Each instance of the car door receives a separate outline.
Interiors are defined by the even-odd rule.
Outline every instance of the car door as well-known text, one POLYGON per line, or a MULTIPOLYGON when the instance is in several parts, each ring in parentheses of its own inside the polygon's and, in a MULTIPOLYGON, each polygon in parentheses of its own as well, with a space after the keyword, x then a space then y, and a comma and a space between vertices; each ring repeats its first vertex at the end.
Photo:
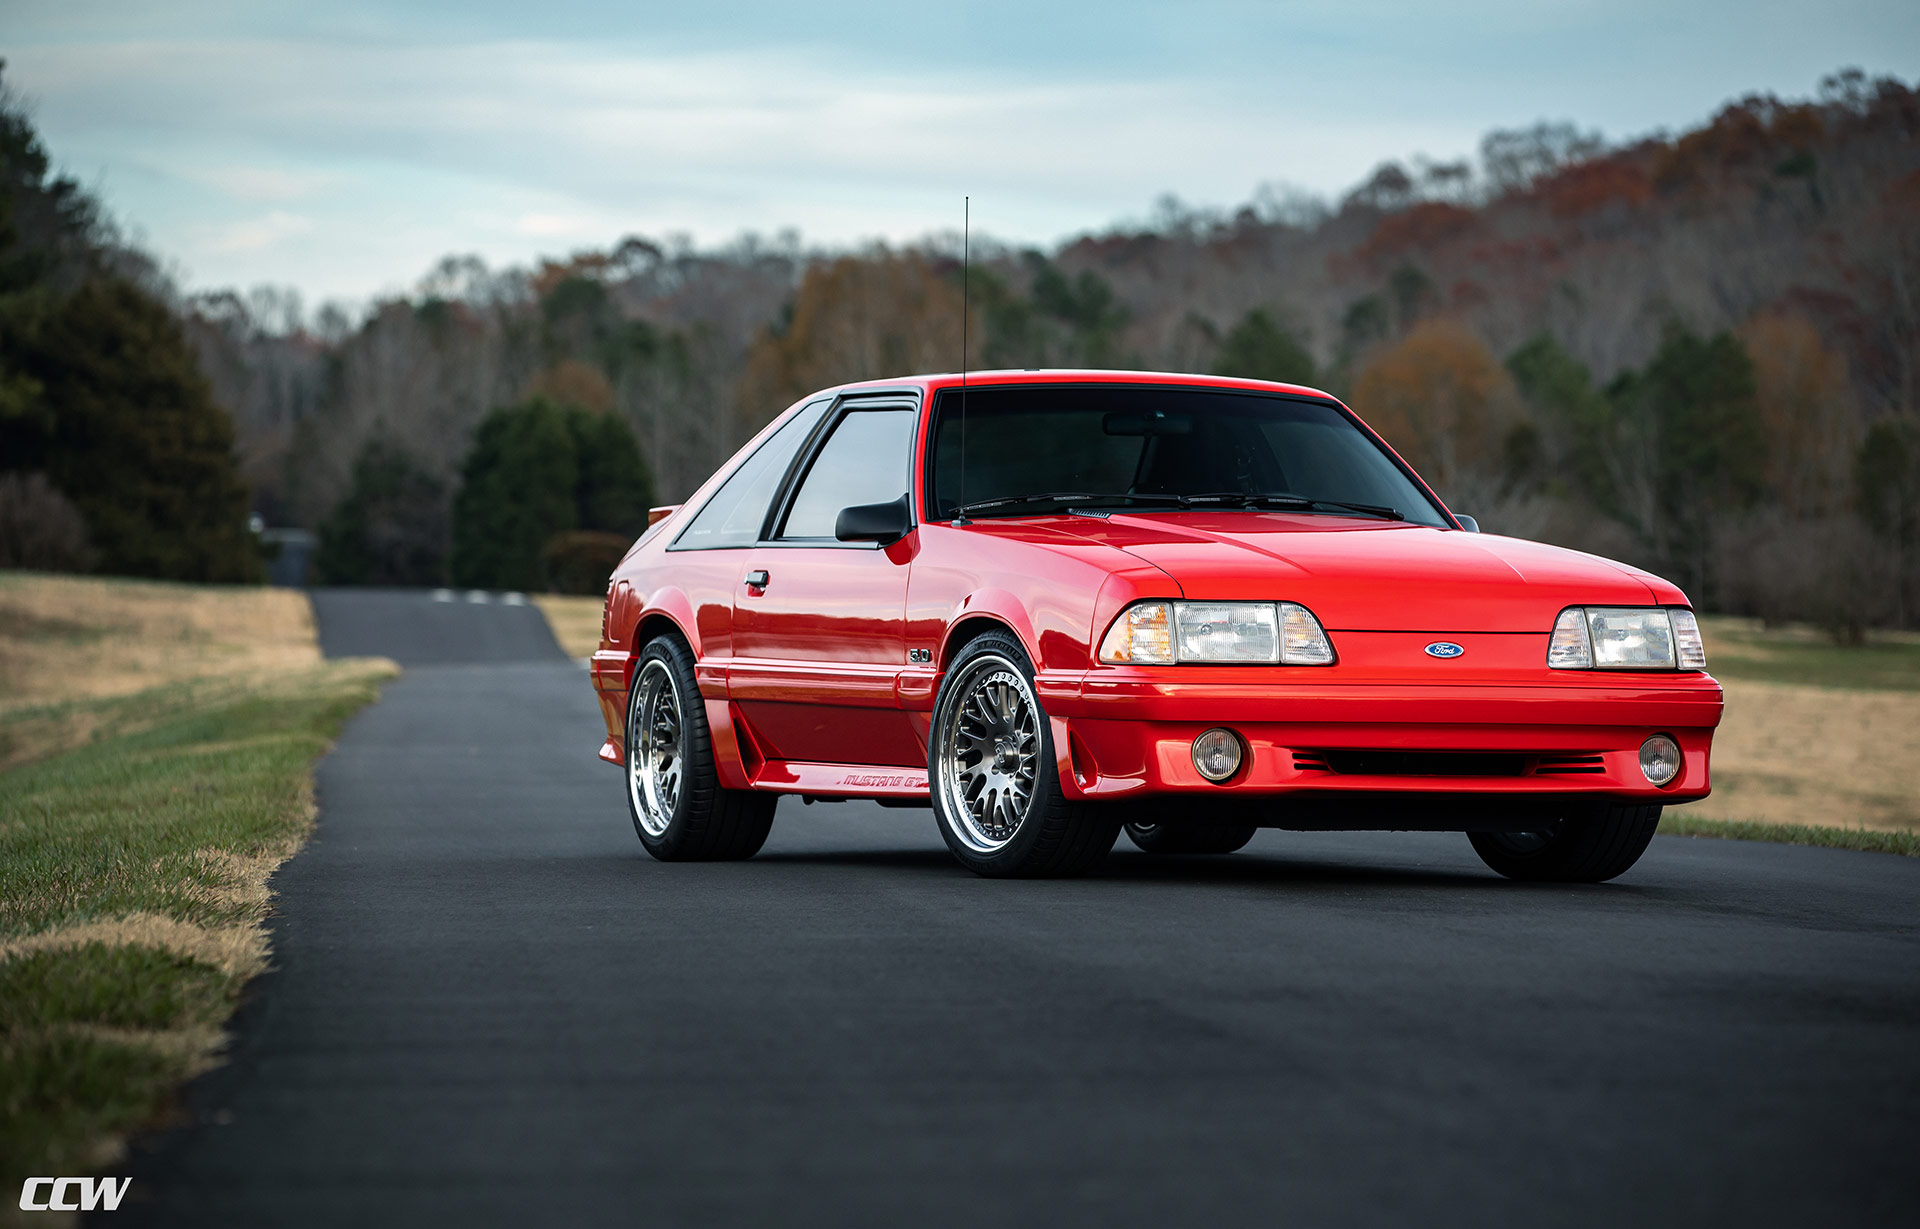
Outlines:
POLYGON ((728 690, 770 759, 812 763, 924 765, 924 748, 897 699, 896 684, 905 664, 904 613, 912 544, 841 543, 834 536, 835 520, 844 507, 884 502, 907 494, 917 405, 898 399, 848 399, 837 406, 769 516, 767 536, 743 560, 734 597, 733 654, 728 690))

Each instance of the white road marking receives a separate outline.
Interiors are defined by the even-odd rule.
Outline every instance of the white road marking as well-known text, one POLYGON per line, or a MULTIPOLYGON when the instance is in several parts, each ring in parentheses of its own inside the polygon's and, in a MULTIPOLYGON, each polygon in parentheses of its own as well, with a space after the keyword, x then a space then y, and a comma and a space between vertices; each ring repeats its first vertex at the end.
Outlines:
POLYGON ((466 601, 475 604, 487 604, 490 600, 490 595, 485 591, 475 589, 468 592, 466 596, 466 601))
POLYGON ((523 606, 527 604, 527 600, 524 594, 518 591, 505 593, 501 600, 503 605, 516 606, 523 606))
POLYGON ((433 590, 432 599, 437 602, 451 602, 455 600, 455 595, 451 590, 443 588, 433 590))

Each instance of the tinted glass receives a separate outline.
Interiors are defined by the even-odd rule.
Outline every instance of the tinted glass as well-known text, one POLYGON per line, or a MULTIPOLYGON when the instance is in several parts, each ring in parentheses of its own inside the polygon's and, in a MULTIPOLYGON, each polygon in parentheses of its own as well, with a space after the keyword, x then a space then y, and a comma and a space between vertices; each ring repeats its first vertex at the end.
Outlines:
POLYGON ((782 538, 833 538, 838 513, 845 507, 896 500, 909 489, 909 460, 916 412, 908 408, 849 412, 839 423, 812 462, 788 512, 782 538))
MULTIPOLYGON (((967 395, 964 479, 961 465, 962 434, 957 391, 943 391, 937 399, 932 500, 937 515, 945 520, 959 503, 1054 492, 1147 496, 1290 495, 1395 508, 1408 522, 1445 525, 1439 511, 1383 450, 1332 403, 1210 390, 1121 386, 1069 387, 1032 386, 971 388, 967 395)), ((1018 515, 1047 510, 1041 506, 994 510, 988 515, 1018 515)))
POLYGON ((673 544, 676 550, 747 546, 757 541, 775 491, 799 449, 830 406, 831 399, 821 399, 802 408, 742 463, 714 494, 673 544))

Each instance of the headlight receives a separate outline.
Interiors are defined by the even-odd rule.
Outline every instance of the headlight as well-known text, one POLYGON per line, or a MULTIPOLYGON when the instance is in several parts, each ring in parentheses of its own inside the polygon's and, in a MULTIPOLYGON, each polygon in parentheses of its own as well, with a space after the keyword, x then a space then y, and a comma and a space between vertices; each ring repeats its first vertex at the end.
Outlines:
POLYGON ((1572 608, 1565 609, 1556 620, 1548 650, 1548 666, 1557 669, 1661 670, 1703 670, 1707 662, 1694 614, 1686 609, 1642 608, 1572 608))
POLYGON ((1306 608, 1293 603, 1147 601, 1133 605, 1121 613, 1102 638, 1098 660, 1110 664, 1166 664, 1185 663, 1327 665, 1335 662, 1332 647, 1316 618, 1306 608))

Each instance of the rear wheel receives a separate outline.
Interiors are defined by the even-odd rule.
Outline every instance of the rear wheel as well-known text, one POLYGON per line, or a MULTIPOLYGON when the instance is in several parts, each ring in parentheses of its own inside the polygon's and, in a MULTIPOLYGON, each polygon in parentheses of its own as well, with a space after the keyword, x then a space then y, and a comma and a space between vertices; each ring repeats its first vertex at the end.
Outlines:
POLYGON ((1619 876, 1635 864, 1649 845, 1663 809, 1660 805, 1612 804, 1595 813, 1553 819, 1536 828, 1504 832, 1475 832, 1467 834, 1476 852, 1491 869, 1511 879, 1550 882, 1603 882, 1619 876))
POLYGON ((1118 835, 1121 819, 1110 808, 1071 800, 1062 795, 1049 721, 1034 696, 1032 667, 1018 641, 1009 634, 989 631, 965 645, 956 656, 936 697, 929 747, 929 779, 932 805, 943 837, 956 859, 980 875, 994 877, 1046 877, 1081 874, 1107 855, 1118 835))
POLYGON ((659 637, 646 646, 636 666, 630 691, 626 728, 627 799, 634 826, 646 851, 662 861, 747 859, 759 850, 768 836, 777 799, 770 794, 723 789, 718 783, 704 707, 695 678, 693 653, 675 637, 659 637))
POLYGON ((1173 855, 1228 854, 1239 850, 1249 843, 1257 831, 1256 825, 1250 823, 1201 819, 1183 820, 1176 819, 1168 822, 1127 822, 1124 831, 1135 846, 1147 853, 1173 855))

